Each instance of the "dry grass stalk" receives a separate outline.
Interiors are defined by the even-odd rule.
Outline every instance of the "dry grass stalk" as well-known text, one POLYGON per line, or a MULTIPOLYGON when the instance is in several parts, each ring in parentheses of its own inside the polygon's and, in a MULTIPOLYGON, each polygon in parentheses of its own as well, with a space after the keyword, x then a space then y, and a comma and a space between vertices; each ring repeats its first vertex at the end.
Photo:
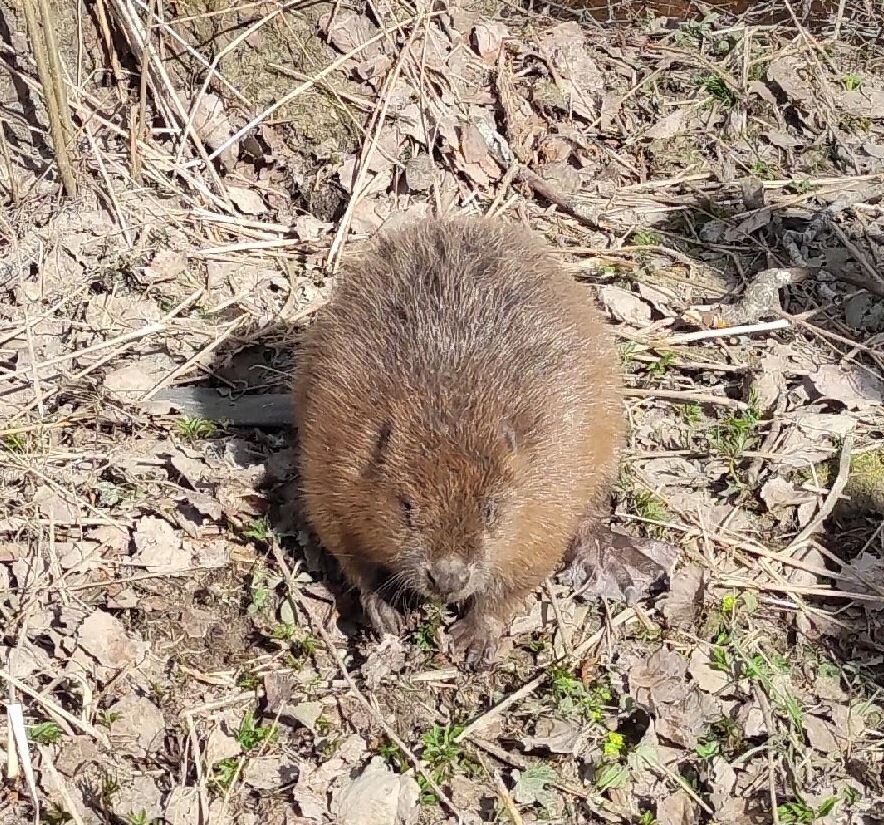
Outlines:
MULTIPOLYGON (((60 101, 66 101, 57 55, 49 56, 50 49, 49 40, 54 44, 54 35, 49 34, 51 27, 51 20, 44 19, 42 27, 33 0, 24 0, 22 5, 25 16, 28 32, 43 92, 57 163, 65 192, 69 198, 77 197, 78 188, 71 157, 68 150, 67 138, 73 135, 73 128, 70 124, 70 113, 63 110, 60 101)), ((43 5, 47 0, 39 0, 43 5)))

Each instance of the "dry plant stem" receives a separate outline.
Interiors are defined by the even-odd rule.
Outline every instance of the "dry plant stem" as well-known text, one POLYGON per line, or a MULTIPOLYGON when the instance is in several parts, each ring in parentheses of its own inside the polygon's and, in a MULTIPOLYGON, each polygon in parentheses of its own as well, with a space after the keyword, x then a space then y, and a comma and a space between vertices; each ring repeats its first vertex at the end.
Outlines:
POLYGON ((477 754, 479 760, 488 774, 493 777, 496 792, 502 805, 513 825, 524 825, 524 820, 519 811, 511 794, 507 788, 499 772, 495 769, 491 768, 481 754, 477 754))
POLYGON ((438 785, 422 762, 382 716, 374 704, 372 704, 354 681, 332 639, 321 622, 314 621, 312 616, 303 603, 292 572, 284 558, 277 543, 272 542, 272 553, 286 581, 290 598, 296 603, 308 620, 312 629, 321 638, 347 685, 355 697, 365 708, 374 721, 382 728, 390 740, 395 744, 411 763, 417 772, 424 777, 428 785, 440 801, 456 818, 459 824, 463 822, 463 816, 448 796, 438 785))
POLYGON ((550 183, 522 164, 519 163, 515 178, 524 183, 538 196, 554 205, 586 227, 595 230, 603 229, 596 220, 573 204, 550 183))
POLYGON ((26 695, 42 706, 46 713, 64 721, 72 728, 89 735, 105 747, 109 747, 109 743, 105 734, 90 724, 72 715, 53 700, 41 694, 4 670, 0 669, 0 681, 4 681, 11 687, 26 695))
MULTIPOLYGON (((351 194, 344 214, 341 219, 325 265, 333 275, 337 270, 353 214, 367 187, 368 167, 377 149, 377 145, 386 120, 391 98, 391 93, 402 71, 405 60, 420 29, 421 20, 419 17, 413 27, 393 66, 388 73, 380 93, 381 104, 375 110, 369 129, 372 138, 363 145, 351 194)), ((422 19, 426 12, 421 12, 422 19)))
POLYGON ((30 39, 46 106, 57 163, 65 192, 69 198, 77 197, 77 186, 72 164, 67 145, 63 120, 58 102, 58 96, 55 91, 55 82, 45 44, 32 0, 23 0, 23 8, 30 39))
POLYGON ((53 77, 53 88, 56 98, 67 143, 73 141, 75 132, 71 117, 58 46, 55 35, 55 21, 48 0, 37 0, 50 66, 53 77))
POLYGON ((791 325, 789 320, 785 318, 756 324, 742 325, 716 329, 705 330, 673 336, 660 342, 663 345, 676 345, 724 337, 747 335, 758 333, 764 333, 786 328, 791 325))
POLYGON ((64 777, 59 772, 54 764, 52 755, 49 748, 45 746, 40 746, 39 750, 41 757, 41 769, 46 771, 50 780, 55 786, 64 803, 64 809, 70 816, 75 825, 85 825, 85 824, 73 799, 64 777))
POLYGON ((793 540, 786 549, 786 553, 791 554, 804 546, 815 532, 820 528, 826 519, 830 516, 842 494, 849 478, 854 436, 852 431, 844 437, 840 456, 838 473, 826 499, 816 515, 793 540))
POLYGON ((749 410, 749 405, 737 399, 732 399, 726 396, 688 391, 681 391, 652 388, 627 388, 625 392, 628 397, 639 398, 657 398, 679 402, 715 405, 737 410, 749 410))
MULTIPOLYGON (((547 668, 542 668, 532 679, 480 716, 467 725, 455 739, 458 743, 470 737, 486 725, 501 715, 512 706, 533 693, 543 682, 547 677, 547 668)), ((554 664, 577 660, 600 643, 606 635, 608 627, 599 630, 574 648, 572 655, 559 658, 554 664)), ((610 621, 610 627, 615 628, 631 622, 636 619, 636 612, 631 608, 626 608, 610 621)))

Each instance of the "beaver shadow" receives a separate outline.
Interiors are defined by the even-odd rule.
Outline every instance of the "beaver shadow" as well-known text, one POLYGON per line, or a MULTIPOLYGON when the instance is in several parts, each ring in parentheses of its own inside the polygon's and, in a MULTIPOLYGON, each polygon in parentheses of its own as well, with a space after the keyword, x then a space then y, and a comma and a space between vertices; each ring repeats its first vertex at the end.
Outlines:
MULTIPOLYGON (((305 603, 330 595, 334 602, 337 628, 347 640, 348 652, 357 663, 364 658, 364 643, 373 639, 372 630, 363 615, 358 594, 345 579, 336 560, 322 548, 305 515, 301 499, 297 465, 298 440, 293 421, 294 412, 291 382, 297 360, 299 328, 285 323, 277 323, 262 327, 245 328, 237 339, 232 338, 216 351, 207 372, 210 377, 198 384, 182 385, 162 391, 153 398, 147 412, 209 421, 222 425, 226 435, 235 437, 229 448, 233 460, 244 467, 254 462, 256 447, 262 458, 266 473, 256 489, 268 501, 266 519, 290 568, 298 567, 327 589, 327 594, 317 591, 310 593, 309 583, 304 589, 305 603)), ((411 594, 404 594, 396 603, 403 611, 417 606, 411 594)), ((275 568, 275 560, 268 554, 268 567, 275 568)), ((244 592, 243 600, 246 605, 251 597, 244 592)), ((261 646, 261 637, 253 640, 261 646)))

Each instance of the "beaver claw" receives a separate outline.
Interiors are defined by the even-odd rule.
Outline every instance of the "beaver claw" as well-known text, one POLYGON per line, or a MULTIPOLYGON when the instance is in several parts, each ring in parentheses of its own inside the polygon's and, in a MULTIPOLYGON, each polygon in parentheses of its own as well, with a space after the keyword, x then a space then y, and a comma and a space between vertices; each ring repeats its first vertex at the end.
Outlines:
POLYGON ((501 637, 504 629, 503 623, 495 619, 485 616, 478 619, 473 616, 467 616, 451 625, 450 633, 455 651, 464 655, 466 664, 476 669, 489 668, 497 659, 501 637))
POLYGON ((398 610, 380 597, 377 593, 370 592, 361 594, 361 603, 363 611, 374 629, 381 636, 386 635, 400 636, 405 626, 404 618, 398 610))

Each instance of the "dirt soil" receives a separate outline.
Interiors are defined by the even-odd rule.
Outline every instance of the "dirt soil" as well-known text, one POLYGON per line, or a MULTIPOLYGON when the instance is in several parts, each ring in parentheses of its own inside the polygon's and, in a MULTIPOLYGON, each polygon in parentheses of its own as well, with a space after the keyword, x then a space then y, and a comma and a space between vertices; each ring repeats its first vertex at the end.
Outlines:
POLYGON ((55 144, 22 4, 0 0, 0 198, 0 679, 6 696, 0 822, 89 825, 427 825, 431 823, 854 824, 884 823, 884 57, 880 9, 868 0, 826 4, 662 3, 334 3, 115 0, 33 5, 58 45, 62 109, 71 121, 55 144), (614 322, 629 386, 630 442, 612 504, 612 529, 678 556, 671 575, 633 600, 599 577, 582 587, 569 570, 552 579, 510 629, 511 652, 492 673, 469 674, 449 652, 449 612, 423 607, 408 637, 378 641, 362 625, 354 600, 299 518, 287 389, 300 331, 326 298, 342 258, 380 228, 418 221, 434 211, 496 214, 541 231, 614 322), (66 197, 59 172, 69 154, 77 194, 66 197))

